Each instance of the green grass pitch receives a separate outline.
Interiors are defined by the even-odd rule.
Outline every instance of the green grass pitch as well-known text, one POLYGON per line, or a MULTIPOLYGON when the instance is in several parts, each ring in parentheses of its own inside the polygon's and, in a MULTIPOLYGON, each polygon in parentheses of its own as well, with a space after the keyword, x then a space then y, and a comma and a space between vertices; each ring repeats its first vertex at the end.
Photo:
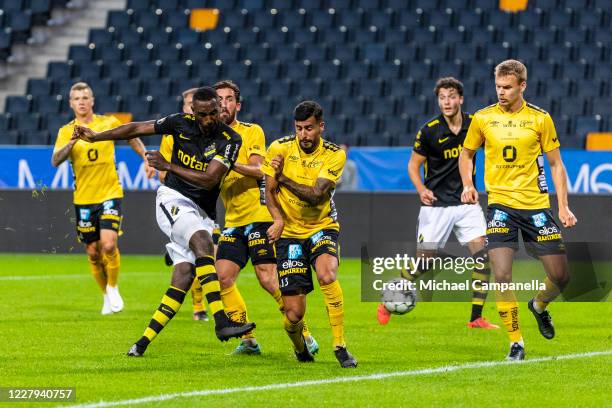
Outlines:
MULTIPOLYGON (((501 362, 509 349, 505 331, 482 331, 466 329, 470 307, 469 303, 421 303, 408 315, 393 318, 387 326, 379 326, 375 318, 375 303, 360 302, 359 260, 344 259, 339 274, 345 297, 346 336, 349 349, 360 362, 356 370, 341 370, 331 351, 331 333, 318 287, 308 298, 308 322, 321 347, 314 364, 299 364, 294 358, 273 299, 260 288, 250 266, 241 273, 238 283, 249 308, 249 317, 257 323, 257 336, 264 354, 260 356, 229 356, 237 342, 221 343, 214 337, 213 322, 193 322, 190 295, 180 313, 151 345, 142 359, 127 358, 124 353, 141 335, 168 284, 171 273, 160 257, 123 255, 120 288, 126 304, 125 311, 111 316, 100 316, 101 296, 89 272, 85 255, 0 255, 0 281, 3 311, 0 315, 0 387, 76 387, 77 404, 120 401, 165 395, 167 399, 144 401, 130 405, 158 407, 178 406, 225 407, 248 406, 308 407, 331 406, 467 406, 533 406, 602 407, 610 404, 612 354, 530 362, 539 358, 612 350, 612 303, 557 303, 550 307, 558 334, 551 342, 541 337, 524 301, 519 312, 526 344, 527 364, 495 364, 478 367, 469 364, 490 361, 501 362), (217 391, 168 398, 167 394, 228 389, 239 387, 253 388, 222 394, 217 391), (374 375, 408 370, 406 374, 382 379, 374 375), (340 377, 369 376, 339 383, 340 377), (315 381, 315 383, 286 387, 277 385, 315 381), (439 367, 458 366, 456 370, 439 367)), ((488 302, 484 314, 494 323, 501 324, 493 302, 488 302)), ((18 406, 12 403, 0 403, 4 406, 18 406)))

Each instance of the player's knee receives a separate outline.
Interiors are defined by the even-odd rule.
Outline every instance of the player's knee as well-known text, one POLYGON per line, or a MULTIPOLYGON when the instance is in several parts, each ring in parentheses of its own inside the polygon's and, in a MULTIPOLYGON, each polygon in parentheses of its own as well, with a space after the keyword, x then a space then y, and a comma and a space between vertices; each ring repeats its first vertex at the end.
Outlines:
POLYGON ((100 260, 100 253, 99 251, 96 243, 94 243, 86 245, 85 250, 88 257, 92 262, 99 262, 100 260))
POLYGON ((117 242, 114 240, 107 240, 105 241, 101 241, 100 244, 100 248, 102 252, 106 254, 110 254, 114 252, 117 248, 117 242))
POLYGON ((317 276, 319 284, 320 285, 328 285, 332 283, 336 280, 336 274, 335 270, 326 268, 320 271, 321 272, 317 271, 317 276))
POLYGON ((211 236, 208 232, 202 230, 200 231, 196 231, 191 237, 189 241, 189 245, 190 249, 195 253, 196 258, 207 256, 214 256, 214 248, 211 236))
POLYGON ((226 271, 221 270, 223 269, 218 269, 217 272, 220 285, 221 289, 225 289, 230 287, 235 283, 236 279, 236 277, 226 271))
POLYGON ((288 320, 292 323, 296 323, 303 319, 304 315, 304 311, 299 309, 300 308, 293 307, 289 307, 285 306, 285 314, 288 320))

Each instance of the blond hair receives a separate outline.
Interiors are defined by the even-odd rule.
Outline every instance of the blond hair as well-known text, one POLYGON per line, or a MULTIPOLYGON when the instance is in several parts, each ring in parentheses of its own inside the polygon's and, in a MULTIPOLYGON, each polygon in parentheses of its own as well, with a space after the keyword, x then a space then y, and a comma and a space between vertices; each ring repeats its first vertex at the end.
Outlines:
POLYGON ((496 77, 500 76, 504 76, 513 75, 517 78, 519 83, 527 82, 527 69, 525 65, 519 61, 511 59, 509 59, 497 65, 494 72, 496 77))
POLYGON ((191 88, 186 90, 182 92, 182 97, 184 100, 187 96, 195 94, 195 92, 200 88, 194 87, 196 88, 191 88))
POLYGON ((70 94, 74 91, 79 91, 84 90, 86 89, 90 91, 92 97, 94 96, 92 88, 85 82, 76 82, 70 89, 70 94))

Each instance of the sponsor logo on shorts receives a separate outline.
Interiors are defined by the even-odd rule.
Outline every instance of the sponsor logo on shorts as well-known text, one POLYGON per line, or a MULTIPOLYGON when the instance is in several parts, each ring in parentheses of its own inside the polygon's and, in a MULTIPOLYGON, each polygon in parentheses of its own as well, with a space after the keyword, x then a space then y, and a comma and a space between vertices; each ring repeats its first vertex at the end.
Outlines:
POLYGON ((172 216, 176 216, 179 213, 180 209, 178 206, 172 206, 170 210, 170 212, 172 216))
POLYGON ((222 235, 232 235, 235 230, 234 226, 229 228, 225 228, 222 232, 222 235))
POLYGON ((88 221, 79 220, 78 225, 80 227, 91 227, 92 225, 92 223, 88 221))
POLYGON ((81 219, 86 221, 89 220, 89 219, 91 215, 91 210, 89 209, 80 209, 79 211, 81 219))
POLYGON ((114 201, 112 200, 108 200, 104 202, 103 205, 104 210, 109 210, 113 208, 114 206, 114 201))
POLYGON ((298 259, 302 256, 302 249, 301 245, 297 244, 290 244, 288 248, 288 256, 289 260, 293 260, 298 259))
MULTIPOLYGON (((253 239, 257 239, 261 237, 261 236, 260 232, 256 231, 248 234, 248 238, 249 240, 253 239)), ((245 232, 246 234, 246 231, 245 232)))
POLYGON ((532 221, 535 227, 539 228, 544 226, 546 224, 547 218, 546 214, 542 212, 531 216, 532 220, 532 221))
POLYGON ((308 271, 308 269, 302 261, 294 260, 289 260, 282 263, 281 268, 282 268, 279 272, 279 276, 281 277, 292 274, 306 274, 308 271))
POLYGON ((219 243, 223 242, 227 242, 232 243, 236 242, 236 237, 225 235, 221 235, 219 238, 219 243))
POLYGON ((248 235, 250 239, 250 233, 253 228, 253 224, 250 224, 245 227, 245 235, 248 235))
POLYGON ((264 256, 268 254, 268 251, 265 249, 261 249, 257 251, 257 255, 261 257, 262 256, 264 256))
POLYGON ((508 215, 506 212, 496 209, 494 211, 493 220, 497 221, 501 221, 503 222, 507 221, 508 217, 508 215))
POLYGON ((538 231, 539 235, 537 238, 538 243, 539 242, 556 240, 558 239, 562 239, 561 233, 560 232, 557 227, 553 225, 553 226, 548 227, 544 227, 542 228, 538 231))

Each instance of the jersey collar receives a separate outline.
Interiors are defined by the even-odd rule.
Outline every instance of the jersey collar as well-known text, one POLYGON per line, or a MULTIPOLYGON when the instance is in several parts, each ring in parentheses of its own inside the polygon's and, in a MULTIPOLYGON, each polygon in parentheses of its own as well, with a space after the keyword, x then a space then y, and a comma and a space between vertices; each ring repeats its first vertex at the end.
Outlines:
MULTIPOLYGON (((450 129, 449 125, 445 118, 443 114, 441 114, 437 117, 444 128, 445 135, 446 134, 453 136, 458 136, 458 134, 454 134, 450 129)), ((469 114, 462 111, 461 113, 462 115, 462 123, 461 127, 460 132, 467 131, 469 127, 469 114)))
POLYGON ((496 104, 498 111, 504 115, 512 116, 518 114, 524 109, 527 104, 526 100, 523 100, 523 102, 521 106, 516 112, 510 113, 507 112, 502 109, 499 103, 499 102, 496 104))

